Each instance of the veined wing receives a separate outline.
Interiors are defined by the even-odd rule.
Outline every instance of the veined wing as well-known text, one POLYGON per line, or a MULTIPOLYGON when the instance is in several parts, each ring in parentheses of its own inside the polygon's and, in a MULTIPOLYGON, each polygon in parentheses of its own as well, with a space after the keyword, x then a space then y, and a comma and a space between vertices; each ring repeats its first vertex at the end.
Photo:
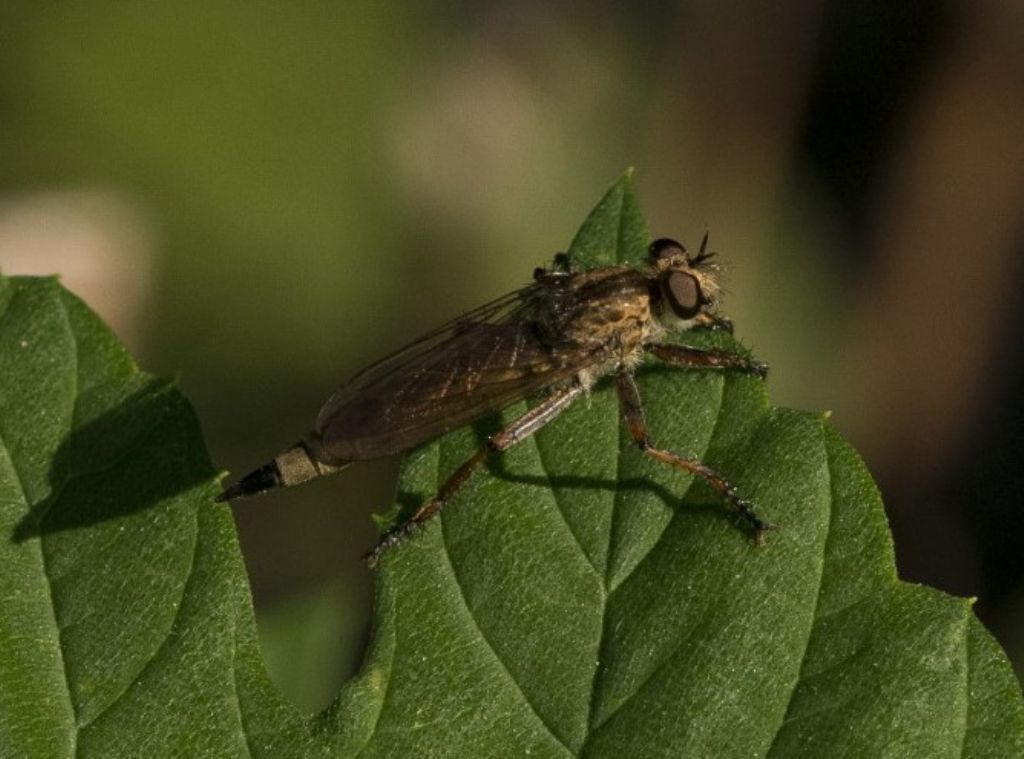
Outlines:
POLYGON ((532 285, 479 308, 447 324, 357 374, 331 398, 320 412, 316 428, 324 456, 336 460, 361 460, 401 452, 465 424, 550 385, 564 381, 603 358, 603 354, 574 344, 553 344, 543 337, 536 321, 537 299, 545 295, 541 285, 532 285))
MULTIPOLYGON (((337 395, 357 385, 372 384, 380 377, 400 369, 404 365, 415 361, 418 356, 428 353, 441 343, 448 341, 453 335, 468 326, 479 323, 499 324, 526 318, 533 309, 533 305, 540 294, 539 285, 532 284, 495 299, 459 316, 420 336, 416 339, 358 372, 338 391, 337 395)), ((334 398, 333 396, 321 412, 321 419, 334 398)))

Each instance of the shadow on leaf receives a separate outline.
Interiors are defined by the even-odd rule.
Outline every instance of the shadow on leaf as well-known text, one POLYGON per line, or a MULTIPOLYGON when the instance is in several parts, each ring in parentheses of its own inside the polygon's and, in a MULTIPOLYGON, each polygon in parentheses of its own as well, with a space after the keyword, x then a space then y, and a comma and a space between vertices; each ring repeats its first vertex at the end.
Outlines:
POLYGON ((55 451, 49 470, 50 496, 34 504, 13 530, 11 540, 17 544, 41 535, 83 528, 136 514, 170 502, 200 485, 210 482, 215 475, 202 448, 193 445, 198 429, 194 414, 178 390, 166 379, 147 379, 141 387, 119 398, 125 387, 108 389, 113 397, 105 410, 75 427, 55 451))

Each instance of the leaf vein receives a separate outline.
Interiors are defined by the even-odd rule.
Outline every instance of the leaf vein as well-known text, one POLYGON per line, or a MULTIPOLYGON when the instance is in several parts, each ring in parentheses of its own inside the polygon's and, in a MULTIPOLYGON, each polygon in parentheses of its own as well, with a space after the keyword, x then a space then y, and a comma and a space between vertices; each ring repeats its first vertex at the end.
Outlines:
POLYGON ((231 673, 235 707, 242 739, 242 747, 244 750, 244 756, 251 758, 253 754, 242 708, 242 700, 239 692, 236 661, 237 661, 237 638, 238 632, 236 628, 233 640, 233 647, 231 673))
MULTIPOLYGON (((662 668, 674 659, 683 648, 689 637, 680 640, 678 645, 656 665, 652 667, 647 675, 634 691, 627 696, 596 724, 591 723, 591 733, 595 732, 612 719, 612 717, 644 690, 662 668)), ((611 595, 623 587, 628 579, 651 555, 670 525, 682 517, 683 512, 677 508, 672 517, 663 529, 661 534, 644 557, 639 560, 627 576, 611 591, 611 595)), ((701 461, 706 457, 718 428, 718 424, 724 404, 724 395, 725 379, 723 378, 721 384, 722 391, 719 395, 719 403, 711 433, 708 437, 703 450, 698 457, 701 461)), ((683 502, 696 480, 696 476, 691 476, 690 482, 679 498, 679 502, 683 502)))
POLYGON ((181 616, 184 602, 194 578, 200 545, 199 530, 199 514, 195 511, 195 520, 193 533, 195 537, 192 558, 189 565, 189 569, 174 615, 160 644, 155 649, 136 674, 117 697, 101 710, 88 722, 81 725, 80 732, 96 722, 104 715, 109 712, 121 701, 152 667, 169 643, 181 616))
MULTIPOLYGON (((612 563, 613 544, 620 503, 620 490, 617 486, 612 496, 612 509, 609 521, 608 534, 608 544, 605 554, 605 567, 602 580, 602 587, 604 591, 601 612, 601 631, 597 643, 594 670, 592 677, 587 711, 588 717, 588 734, 581 753, 585 753, 592 731, 596 707, 598 702, 597 695, 601 681, 602 669, 605 658, 605 648, 608 638, 609 573, 612 563)), ((616 419, 616 443, 617 447, 616 468, 616 483, 621 480, 624 438, 624 426, 620 418, 616 419)), ((616 258, 621 262, 621 241, 623 233, 623 211, 625 204, 625 194, 623 192, 618 209, 618 222, 616 234, 616 258)))
MULTIPOLYGON (((638 560, 626 575, 608 590, 609 598, 615 594, 644 563, 661 541, 666 531, 680 513, 680 509, 676 508, 672 517, 662 528, 661 532, 646 554, 638 560)), ((719 422, 724 404, 725 394, 724 390, 725 382, 723 378, 718 399, 717 409, 715 413, 715 421, 701 453, 696 457, 702 462, 706 457, 718 428, 719 422)), ((691 475, 690 480, 678 498, 677 503, 682 504, 692 489, 696 481, 696 475, 691 475)))
POLYGON ((527 696, 523 688, 516 679, 509 668, 485 634, 470 606, 464 589, 458 575, 450 550, 442 515, 441 522, 442 553, 446 560, 455 587, 469 618, 475 629, 479 639, 489 651, 508 679, 528 707, 548 734, 572 756, 576 755, 571 749, 554 731, 551 725, 547 722, 527 696))
POLYGON ((549 493, 567 529, 584 560, 599 578, 601 573, 586 551, 579 536, 573 528, 566 515, 562 499, 552 480, 543 447, 535 435, 531 437, 536 452, 547 481, 545 491, 549 493))
MULTIPOLYGON (((60 661, 64 676, 68 707, 73 720, 77 721, 76 709, 71 695, 70 680, 66 658, 64 654, 61 630, 56 611, 56 604, 45 553, 41 539, 38 544, 38 550, 40 565, 44 576, 49 597, 56 643, 57 655, 60 661)), ((0 447, 6 452, 17 485, 22 495, 21 504, 25 506, 27 514, 30 506, 23 480, 15 460, 6 444, 1 419, 0 422, 0 447)), ((70 733, 73 743, 71 747, 73 756, 77 754, 77 734, 73 729, 70 733)))
MULTIPOLYGON (((76 707, 72 697, 70 675, 63 645, 63 639, 57 612, 57 604, 42 538, 38 542, 38 550, 41 569, 46 582, 57 645, 57 652, 64 675, 68 706, 73 719, 77 722, 78 716, 76 707)), ((26 509, 26 515, 31 513, 31 509, 35 504, 30 503, 23 479, 16 461, 5 441, 5 431, 0 422, 0 445, 6 452, 26 509)), ((61 312, 63 316, 63 325, 75 348, 74 357, 75 364, 72 373, 77 389, 77 370, 78 364, 77 343, 66 311, 61 303, 61 312)), ((71 754, 77 755, 78 748, 77 733, 71 730, 72 749, 71 754)), ((4 315, 17 295, 17 292, 8 302, 4 310, 4 315)), ((73 423, 73 414, 68 426, 73 423)), ((75 392, 73 399, 78 396, 75 392)))
POLYGON ((970 623, 970 613, 964 615, 964 636, 963 640, 964 676, 964 691, 963 728, 961 741, 960 756, 962 757, 966 755, 968 735, 970 731, 971 685, 970 650, 971 646, 970 623))
POLYGON ((828 555, 828 548, 834 536, 834 512, 837 501, 834 484, 832 455, 825 440, 823 427, 819 427, 822 432, 821 441, 826 459, 825 473, 828 477, 829 485, 828 489, 829 503, 826 512, 828 519, 825 536, 822 542, 820 569, 818 574, 814 608, 810 624, 803 642, 803 649, 799 668, 790 688, 786 703, 786 708, 782 713, 780 722, 774 731, 774 736, 765 756, 768 757, 772 755, 784 725, 791 721, 789 713, 807 665, 810 642, 819 619, 818 614, 823 595, 825 566, 828 555))
POLYGON ((363 755, 367 748, 375 737, 382 718, 387 700, 391 691, 390 687, 394 660, 394 646, 393 644, 386 665, 381 669, 386 672, 384 679, 383 690, 374 718, 374 723, 362 744, 357 750, 355 755, 357 758, 363 755))

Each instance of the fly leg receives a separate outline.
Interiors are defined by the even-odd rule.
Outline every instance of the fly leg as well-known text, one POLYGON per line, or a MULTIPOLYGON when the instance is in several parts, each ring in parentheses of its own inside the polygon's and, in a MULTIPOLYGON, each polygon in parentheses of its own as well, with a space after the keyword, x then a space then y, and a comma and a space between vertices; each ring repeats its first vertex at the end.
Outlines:
POLYGON ((767 377, 768 366, 761 362, 747 359, 739 355, 725 351, 702 349, 668 343, 653 343, 643 346, 646 350, 667 363, 684 368, 734 369, 763 378, 767 377))
POLYGON ((371 568, 375 566, 385 551, 403 541, 432 517, 439 513, 444 506, 470 478, 474 472, 492 454, 504 451, 526 438, 554 419, 583 393, 583 387, 578 382, 558 391, 490 437, 478 451, 461 465, 443 484, 434 498, 422 505, 410 519, 386 531, 373 549, 365 558, 371 568))
POLYGON ((751 525, 757 545, 763 545, 765 532, 776 527, 761 519, 756 513, 752 504, 738 495, 730 483, 706 465, 696 460, 684 458, 670 451, 654 447, 648 433, 638 389, 632 376, 628 371, 621 370, 615 375, 616 389, 619 397, 621 411, 630 434, 637 446, 643 453, 651 458, 703 478, 726 502, 736 512, 751 525))

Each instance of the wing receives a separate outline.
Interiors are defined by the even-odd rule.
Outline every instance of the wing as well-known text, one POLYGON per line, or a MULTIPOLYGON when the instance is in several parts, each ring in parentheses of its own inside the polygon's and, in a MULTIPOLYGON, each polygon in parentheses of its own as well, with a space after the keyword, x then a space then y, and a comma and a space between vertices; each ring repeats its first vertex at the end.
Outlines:
POLYGON ((543 285, 534 284, 487 304, 435 330, 356 375, 327 401, 318 418, 316 430, 324 454, 332 460, 358 460, 398 453, 439 436, 550 385, 567 380, 580 370, 604 358, 596 349, 544 338, 536 318, 541 300, 547 295, 543 285))

